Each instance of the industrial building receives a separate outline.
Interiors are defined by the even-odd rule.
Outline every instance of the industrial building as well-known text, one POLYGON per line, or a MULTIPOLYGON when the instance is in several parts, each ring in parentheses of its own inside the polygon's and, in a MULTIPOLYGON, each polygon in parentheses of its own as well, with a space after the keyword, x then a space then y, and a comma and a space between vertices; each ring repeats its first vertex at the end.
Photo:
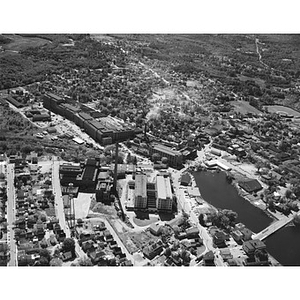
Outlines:
POLYGON ((111 202, 111 198, 110 196, 112 192, 113 184, 113 179, 110 171, 101 169, 98 176, 98 181, 96 187, 96 201, 98 202, 109 203, 111 202))
POLYGON ((172 211, 172 201, 173 203, 171 186, 170 177, 158 176, 157 176, 156 180, 157 200, 157 210, 160 211, 172 211))
POLYGON ((93 160, 87 160, 83 166, 71 164, 64 164, 60 165, 59 174, 60 172, 60 182, 62 186, 67 186, 71 183, 74 187, 78 187, 80 192, 94 192, 96 187, 98 171, 98 166, 99 168, 98 162, 93 162, 93 160))
POLYGON ((40 122, 49 121, 50 123, 51 119, 51 116, 47 113, 43 113, 45 114, 37 114, 33 115, 32 120, 34 122, 40 122))
POLYGON ((149 147, 149 154, 151 155, 155 153, 157 153, 162 157, 166 157, 168 160, 170 166, 177 168, 182 166, 183 161, 183 157, 182 153, 169 147, 157 143, 153 143, 151 147, 149 147))
POLYGON ((135 177, 135 198, 134 205, 135 209, 143 209, 147 208, 147 176, 143 174, 137 174, 135 177))
POLYGON ((114 142, 123 141, 134 137, 135 131, 133 127, 127 124, 122 120, 112 116, 103 117, 100 112, 94 110, 90 108, 87 111, 86 106, 83 105, 79 108, 67 103, 66 104, 64 99, 58 96, 51 93, 46 93, 43 99, 43 103, 44 107, 51 111, 60 115, 72 121, 77 125, 83 129, 97 142, 103 145, 113 144, 114 142), (85 113, 80 111, 85 110, 85 113))

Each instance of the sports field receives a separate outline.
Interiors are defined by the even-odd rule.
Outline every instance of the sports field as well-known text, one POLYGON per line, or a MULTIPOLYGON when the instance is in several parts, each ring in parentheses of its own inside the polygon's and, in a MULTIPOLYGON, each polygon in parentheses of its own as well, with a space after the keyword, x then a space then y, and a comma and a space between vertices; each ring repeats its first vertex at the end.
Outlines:
POLYGON ((273 105, 271 106, 264 106, 267 108, 268 112, 273 113, 279 113, 287 115, 291 115, 295 117, 300 117, 300 113, 296 111, 291 108, 283 106, 277 105, 273 105))

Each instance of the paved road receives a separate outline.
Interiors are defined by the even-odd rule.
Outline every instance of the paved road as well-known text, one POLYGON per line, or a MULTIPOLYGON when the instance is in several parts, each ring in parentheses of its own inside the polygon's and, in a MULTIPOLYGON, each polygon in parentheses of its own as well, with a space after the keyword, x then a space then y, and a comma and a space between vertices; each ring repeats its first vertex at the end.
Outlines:
MULTIPOLYGON (((186 169, 185 167, 183 170, 172 172, 174 190, 178 199, 178 201, 181 207, 186 213, 190 215, 190 219, 195 223, 199 231, 199 233, 201 237, 206 248, 206 252, 210 251, 210 250, 214 252, 215 256, 215 264, 218 266, 225 266, 225 264, 220 256, 216 256, 216 250, 213 245, 212 237, 210 236, 205 228, 199 224, 198 218, 191 208, 190 203, 188 203, 185 199, 183 191, 179 188, 180 186, 179 179, 181 175, 186 169)), ((197 160, 203 159, 202 155, 203 156, 205 152, 204 150, 199 156, 197 160)))
POLYGON ((52 181, 53 193, 55 197, 55 209, 56 215, 59 221, 59 223, 61 227, 66 234, 66 238, 71 236, 70 230, 66 223, 64 209, 62 195, 59 177, 59 170, 60 162, 53 157, 52 164, 52 181))
POLYGON ((253 239, 258 239, 263 240, 283 227, 293 220, 295 214, 291 214, 291 215, 287 217, 283 217, 283 218, 273 223, 268 227, 264 229, 260 232, 252 236, 253 239))
MULTIPOLYGON (((57 160, 56 157, 53 157, 52 162, 52 181, 53 193, 55 197, 55 210, 56 216, 58 219, 61 227, 65 233, 67 238, 71 238, 71 232, 69 227, 66 221, 65 216, 63 202, 61 189, 59 177, 59 171, 60 161, 57 160)), ((81 257, 87 257, 87 256, 81 248, 78 243, 77 239, 74 238, 75 244, 75 250, 78 256, 81 257)))
POLYGON ((7 204, 7 211, 8 233, 8 243, 10 247, 10 260, 8 264, 10 266, 17 266, 17 250, 13 226, 14 226, 15 218, 15 197, 14 176, 15 178, 14 171, 14 164, 8 164, 7 167, 7 195, 8 199, 7 204))

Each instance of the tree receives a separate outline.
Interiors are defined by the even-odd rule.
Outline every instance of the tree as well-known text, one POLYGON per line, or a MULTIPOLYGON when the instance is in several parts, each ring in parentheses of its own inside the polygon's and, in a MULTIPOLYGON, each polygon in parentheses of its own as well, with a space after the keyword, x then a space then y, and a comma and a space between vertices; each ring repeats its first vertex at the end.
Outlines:
POLYGON ((50 262, 50 266, 62 266, 63 262, 60 258, 56 257, 54 257, 50 262))
POLYGON ((24 154, 28 154, 32 151, 32 147, 28 145, 26 145, 21 148, 21 152, 26 153, 24 154))
POLYGON ((201 226, 205 226, 204 216, 201 212, 201 215, 200 213, 198 219, 201 226))
POLYGON ((224 209, 223 211, 222 211, 224 215, 228 218, 231 224, 234 224, 238 216, 239 215, 235 212, 231 210, 224 209))
POLYGON ((160 155, 158 153, 154 153, 152 156, 152 161, 155 162, 159 161, 160 159, 160 155))
POLYGON ((81 257, 78 262, 79 264, 79 266, 93 266, 93 264, 90 258, 86 257, 81 257))
POLYGON ((162 160, 162 163, 167 165, 168 163, 168 158, 166 157, 162 157, 161 162, 162 160))
POLYGON ((285 197, 287 198, 291 198, 292 194, 292 191, 289 189, 287 189, 285 193, 285 197))
POLYGON ((48 244, 45 238, 43 238, 40 242, 41 249, 42 247, 44 249, 48 247, 48 244))
POLYGON ((50 258, 51 260, 50 252, 46 249, 41 249, 39 253, 41 257, 45 257, 47 260, 49 264, 50 258))
POLYGON ((75 241, 71 238, 67 238, 63 241, 62 250, 66 252, 71 251, 74 256, 75 252, 75 241))
POLYGON ((171 250, 168 246, 165 250, 165 253, 164 253, 166 257, 170 257, 171 255, 171 250))
POLYGON ((49 266, 49 261, 46 257, 42 256, 41 256, 39 260, 39 264, 37 265, 42 266, 49 266))

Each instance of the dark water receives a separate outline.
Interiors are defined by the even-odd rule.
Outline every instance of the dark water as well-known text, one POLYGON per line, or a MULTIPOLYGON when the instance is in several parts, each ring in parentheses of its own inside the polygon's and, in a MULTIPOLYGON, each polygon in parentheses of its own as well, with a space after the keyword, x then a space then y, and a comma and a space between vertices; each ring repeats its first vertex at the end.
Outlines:
POLYGON ((281 265, 286 266, 300 266, 300 226, 288 226, 281 229, 277 232, 267 238, 264 242, 267 246, 268 251, 276 260, 280 262, 281 265))
MULTIPOLYGON (((228 208, 238 213, 238 222, 241 222, 247 226, 252 231, 257 233, 267 227, 273 220, 261 210, 252 205, 246 200, 239 196, 235 188, 226 181, 226 174, 223 172, 194 172, 194 177, 204 199, 215 207, 222 208, 228 208)), ((286 226, 266 239, 264 241, 267 246, 267 250, 278 262, 284 266, 300 266, 300 226, 286 226)))
POLYGON ((237 189, 226 181, 226 173, 222 172, 216 172, 203 171, 199 172, 194 172, 193 174, 198 187, 204 200, 208 202, 217 208, 225 209, 230 209, 234 211, 238 214, 237 222, 241 222, 246 225, 246 227, 253 231, 255 233, 257 233, 269 226, 273 219, 271 218, 265 213, 260 209, 254 206, 238 194, 237 189))

